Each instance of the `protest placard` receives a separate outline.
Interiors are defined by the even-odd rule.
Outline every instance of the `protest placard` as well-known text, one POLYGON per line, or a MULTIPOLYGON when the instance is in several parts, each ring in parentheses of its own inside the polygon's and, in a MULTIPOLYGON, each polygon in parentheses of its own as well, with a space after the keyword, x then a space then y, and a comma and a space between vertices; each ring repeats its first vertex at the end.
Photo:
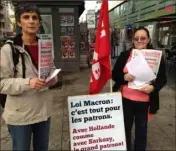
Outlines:
POLYGON ((133 59, 137 56, 139 52, 142 52, 143 55, 148 64, 151 68, 155 75, 157 75, 160 64, 161 59, 162 55, 162 51, 158 50, 150 49, 144 49, 140 50, 136 49, 133 49, 132 55, 132 59, 133 59))
POLYGON ((78 151, 87 150, 126 150, 126 145, 124 125, 124 121, 122 104, 122 100, 121 93, 107 93, 105 94, 94 95, 78 96, 68 97, 69 120, 70 130, 70 136, 71 150, 78 151))
MULTIPOLYGON (((56 73, 57 69, 54 68, 53 60, 52 56, 53 46, 52 40, 47 40, 39 39, 38 44, 39 42, 39 60, 38 71, 39 69, 38 77, 41 79, 47 79, 47 83, 48 82, 54 78, 55 78, 54 76, 53 78, 53 73, 56 73)), ((57 76, 58 72, 59 73, 58 71, 57 74, 54 75, 57 76)))
POLYGON ((52 68, 52 48, 53 50, 52 40, 39 40, 39 78, 41 78, 46 79, 49 75, 52 68))
MULTIPOLYGON (((40 39, 43 39, 50 40, 48 39, 52 40, 52 44, 53 42, 53 30, 52 26, 53 28, 52 21, 53 23, 52 19, 52 16, 50 15, 41 15, 41 20, 39 29, 37 35, 40 39)), ((53 47, 52 56, 53 58, 54 56, 54 49, 53 47)))
MULTIPOLYGON (((162 51, 158 50, 150 49, 144 49, 140 50, 136 49, 133 49, 132 54, 132 59, 131 57, 132 61, 136 56, 138 56, 140 52, 142 53, 145 59, 155 75, 157 76, 161 60, 162 55, 162 51)), ((134 85, 136 84, 133 82, 128 82, 128 87, 134 89, 141 89, 144 85, 145 87, 145 84, 141 86, 134 85)), ((148 84, 150 83, 149 81, 148 84)))

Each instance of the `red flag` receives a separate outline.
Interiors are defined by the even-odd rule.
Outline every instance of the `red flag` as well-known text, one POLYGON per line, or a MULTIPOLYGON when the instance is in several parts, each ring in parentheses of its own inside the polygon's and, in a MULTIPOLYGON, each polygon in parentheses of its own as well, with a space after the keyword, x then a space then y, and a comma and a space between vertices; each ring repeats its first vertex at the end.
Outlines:
POLYGON ((99 17, 97 33, 96 34, 95 50, 94 53, 92 65, 91 78, 90 83, 89 94, 95 94, 100 92, 105 85, 107 81, 111 78, 111 73, 110 54, 110 43, 109 24, 108 3, 108 0, 102 0, 102 4, 99 17))

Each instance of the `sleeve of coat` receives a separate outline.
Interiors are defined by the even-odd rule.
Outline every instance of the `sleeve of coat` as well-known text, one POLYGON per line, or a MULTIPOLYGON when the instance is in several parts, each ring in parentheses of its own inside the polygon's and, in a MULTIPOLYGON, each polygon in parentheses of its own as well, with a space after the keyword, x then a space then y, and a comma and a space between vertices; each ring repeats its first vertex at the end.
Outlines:
POLYGON ((124 54, 123 51, 117 59, 116 62, 112 71, 112 80, 116 82, 116 84, 117 82, 119 86, 120 85, 124 83, 127 83, 124 79, 123 67, 125 66, 123 66, 124 62, 124 54))
POLYGON ((24 78, 13 78, 14 74, 13 68, 14 68, 12 57, 12 51, 10 45, 5 45, 1 48, 0 53, 0 93, 10 95, 18 95, 22 94, 25 91, 30 89, 29 84, 29 82, 30 78, 22 79, 24 78))

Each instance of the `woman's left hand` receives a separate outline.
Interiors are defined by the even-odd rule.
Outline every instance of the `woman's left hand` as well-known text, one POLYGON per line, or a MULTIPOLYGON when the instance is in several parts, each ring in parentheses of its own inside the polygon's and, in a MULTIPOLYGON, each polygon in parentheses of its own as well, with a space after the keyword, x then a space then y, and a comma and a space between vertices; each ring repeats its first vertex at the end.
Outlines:
POLYGON ((149 94, 154 90, 154 86, 147 84, 142 88, 141 87, 140 91, 144 92, 148 94, 149 94))
POLYGON ((149 113, 148 114, 148 120, 149 120, 153 119, 154 115, 155 114, 149 113))

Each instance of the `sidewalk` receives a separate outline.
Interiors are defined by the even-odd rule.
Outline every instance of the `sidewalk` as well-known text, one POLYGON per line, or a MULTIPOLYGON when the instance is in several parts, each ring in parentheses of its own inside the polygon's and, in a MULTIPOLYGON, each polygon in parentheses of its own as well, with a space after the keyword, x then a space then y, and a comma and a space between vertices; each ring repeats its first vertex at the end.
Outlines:
MULTIPOLYGON (((49 150, 69 150, 69 134, 68 119, 67 96, 78 95, 83 95, 88 94, 88 90, 90 78, 90 69, 85 69, 78 73, 71 73, 64 76, 62 89, 57 90, 53 90, 54 100, 51 129, 50 135, 50 139, 49 150)), ((171 87, 175 86, 174 82, 170 82, 174 86, 167 85, 163 88, 160 94, 160 109, 157 115, 149 122, 148 137, 148 150, 176 150, 175 145, 175 112, 176 90, 171 87)), ((3 120, 1 120, 1 150, 11 150, 11 140, 8 133, 7 128, 3 120)), ((102 92, 109 92, 109 85, 107 85, 102 92)))

